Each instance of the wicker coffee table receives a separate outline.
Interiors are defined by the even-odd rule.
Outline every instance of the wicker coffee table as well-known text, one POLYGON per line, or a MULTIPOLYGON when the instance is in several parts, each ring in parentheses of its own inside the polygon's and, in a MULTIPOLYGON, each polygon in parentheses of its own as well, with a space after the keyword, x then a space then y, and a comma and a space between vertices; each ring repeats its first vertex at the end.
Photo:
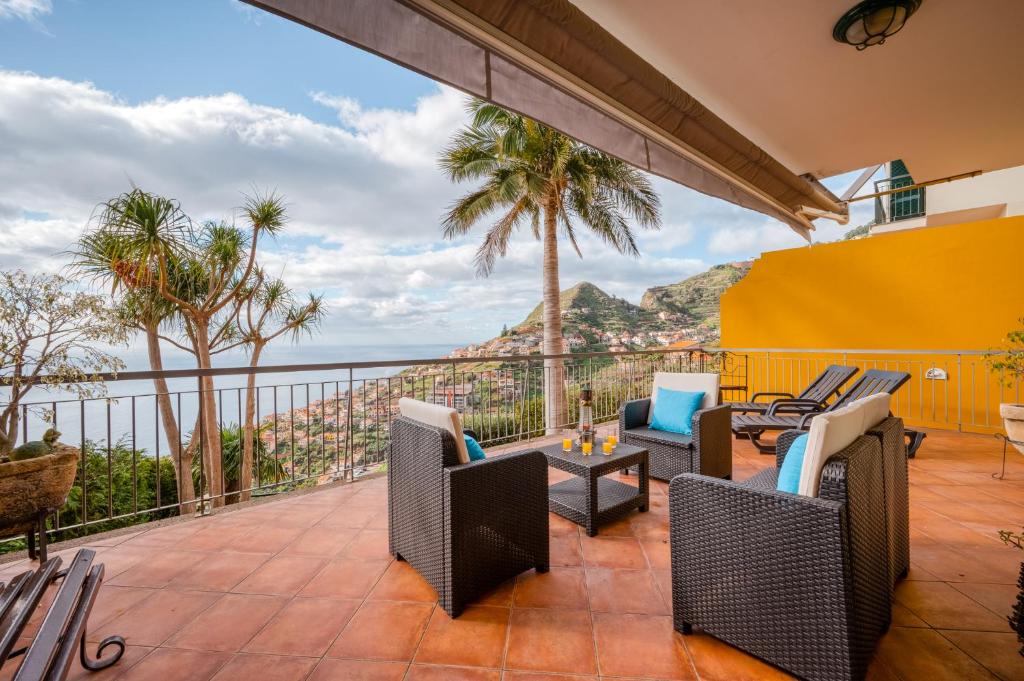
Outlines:
POLYGON ((545 455, 550 466, 574 474, 574 478, 549 486, 549 510, 584 527, 589 537, 597 535, 599 525, 623 517, 635 509, 646 513, 649 501, 648 454, 647 449, 619 443, 611 455, 601 453, 601 442, 597 441, 592 455, 584 456, 577 443, 571 451, 564 451, 560 442, 539 449, 545 455), (639 486, 634 486, 602 477, 632 465, 637 466, 639 471, 639 486))

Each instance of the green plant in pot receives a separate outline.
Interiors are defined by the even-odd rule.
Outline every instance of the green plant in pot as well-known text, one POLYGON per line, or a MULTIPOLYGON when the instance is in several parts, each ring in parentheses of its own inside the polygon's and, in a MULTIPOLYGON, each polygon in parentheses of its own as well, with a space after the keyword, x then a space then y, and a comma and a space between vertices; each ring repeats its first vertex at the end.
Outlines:
MULTIPOLYGON (((1008 387, 1013 389, 1024 376, 1024 319, 1020 319, 1021 328, 1010 332, 1007 336, 1004 348, 986 355, 986 362, 990 369, 998 374, 1001 381, 1008 387)), ((1024 404, 1014 403, 1001 403, 1000 408, 1000 415, 1003 420, 1006 434, 1020 453, 1024 454, 1024 404)))
MULTIPOLYGON (((1021 645, 1019 652, 1024 657, 1024 562, 1022 562, 1017 584, 1019 591, 1008 620, 1011 629, 1016 632, 1018 641, 1021 645)), ((999 532, 999 536, 1005 543, 1018 549, 1024 550, 1024 528, 1020 533, 1004 530, 999 532)))
POLYGON ((50 428, 43 435, 42 440, 27 442, 15 448, 11 453, 9 457, 11 461, 18 461, 31 459, 51 454, 54 450, 61 433, 54 428, 50 428))

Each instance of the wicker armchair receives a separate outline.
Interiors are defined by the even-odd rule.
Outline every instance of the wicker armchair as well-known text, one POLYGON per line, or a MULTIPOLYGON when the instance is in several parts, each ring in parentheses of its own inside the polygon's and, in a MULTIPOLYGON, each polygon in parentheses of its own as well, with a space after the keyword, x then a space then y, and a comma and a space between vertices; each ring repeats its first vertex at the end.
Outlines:
MULTIPOLYGON (((714 377, 714 390, 708 389, 703 407, 694 414, 692 424, 692 436, 650 429, 649 425, 652 400, 648 398, 626 402, 619 412, 619 436, 622 442, 647 449, 649 453, 649 477, 667 481, 682 473, 694 472, 714 477, 729 479, 732 474, 731 408, 727 405, 718 405, 717 375, 714 377)), ((655 387, 659 378, 662 374, 655 374, 655 387)))
POLYGON ((390 552, 399 559, 408 561, 438 593, 440 605, 451 617, 457 617, 471 601, 512 576, 531 569, 546 573, 549 565, 549 536, 547 462, 539 451, 522 452, 460 464, 453 435, 443 428, 433 427, 403 416, 392 421, 388 468, 390 552))
MULTIPOLYGON (((891 604, 881 443, 876 436, 864 435, 830 458, 823 469, 818 498, 776 492, 777 469, 770 469, 741 484, 693 474, 684 474, 671 481, 669 502, 674 628, 685 634, 696 624, 708 633, 805 679, 828 680, 864 679, 876 642, 890 624, 891 604)), ((780 462, 800 431, 780 434, 778 448, 780 462)))

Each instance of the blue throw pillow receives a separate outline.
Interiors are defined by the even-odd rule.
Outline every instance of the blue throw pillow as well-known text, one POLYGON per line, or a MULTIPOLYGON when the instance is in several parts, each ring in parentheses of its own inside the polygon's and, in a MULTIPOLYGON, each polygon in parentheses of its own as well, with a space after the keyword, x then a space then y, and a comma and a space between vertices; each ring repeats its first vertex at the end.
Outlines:
POLYGON ((464 433, 464 439, 470 461, 483 460, 485 457, 485 452, 476 440, 472 437, 464 433))
POLYGON ((665 388, 659 387, 657 391, 650 427, 651 429, 677 433, 687 435, 692 435, 692 419, 695 412, 699 410, 703 402, 705 393, 670 390, 665 388))
POLYGON ((777 490, 797 494, 799 490, 800 478, 808 440, 808 434, 802 434, 793 441, 786 454, 778 475, 777 490))

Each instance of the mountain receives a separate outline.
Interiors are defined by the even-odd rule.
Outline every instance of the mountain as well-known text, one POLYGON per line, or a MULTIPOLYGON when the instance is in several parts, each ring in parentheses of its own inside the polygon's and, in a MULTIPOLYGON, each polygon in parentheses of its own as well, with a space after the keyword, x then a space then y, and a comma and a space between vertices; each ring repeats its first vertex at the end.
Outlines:
MULTIPOLYGON (((575 331, 577 327, 587 326, 610 332, 619 332, 648 326, 657 322, 657 312, 646 310, 625 300, 609 295, 592 283, 582 282, 560 293, 560 303, 565 331, 575 331)), ((524 320, 514 327, 514 330, 521 332, 542 328, 543 303, 539 303, 524 320)))
MULTIPOLYGON (((651 288, 645 292, 639 305, 608 294, 590 282, 582 282, 561 292, 560 302, 563 332, 567 347, 573 351, 596 350, 621 351, 625 349, 693 344, 713 344, 718 341, 720 321, 719 298, 725 290, 746 275, 752 263, 744 262, 717 265, 707 271, 674 284, 651 288)), ((454 350, 451 356, 460 358, 526 355, 538 353, 541 349, 543 306, 542 302, 522 321, 496 338, 454 350)))
POLYGON ((720 325, 719 299, 724 291, 744 277, 750 269, 751 262, 738 262, 713 266, 708 270, 677 283, 664 286, 652 287, 645 292, 639 305, 642 309, 656 314, 661 312, 678 315, 693 325, 717 330, 720 325))

